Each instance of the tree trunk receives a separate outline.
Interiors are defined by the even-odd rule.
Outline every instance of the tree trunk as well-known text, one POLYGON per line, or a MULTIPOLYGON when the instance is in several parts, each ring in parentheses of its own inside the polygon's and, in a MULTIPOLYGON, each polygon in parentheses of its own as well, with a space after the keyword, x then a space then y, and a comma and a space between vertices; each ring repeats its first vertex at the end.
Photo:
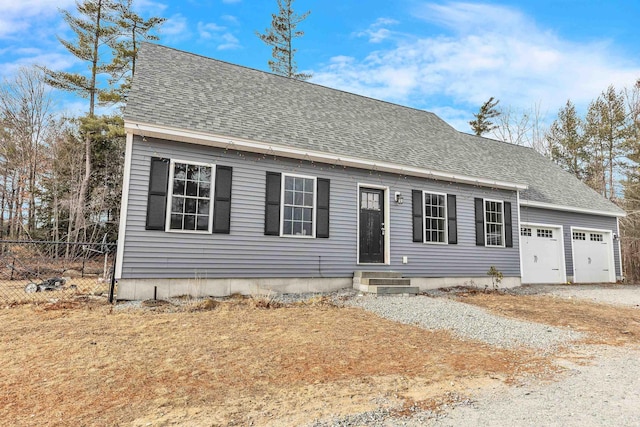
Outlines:
MULTIPOLYGON (((77 199, 76 209, 74 217, 74 241, 78 241, 80 234, 80 229, 85 227, 85 205, 89 183, 92 171, 91 146, 91 136, 88 131, 85 135, 85 171, 77 199)), ((92 63, 91 76, 89 120, 93 119, 95 115, 95 99, 97 90, 96 86, 97 74, 97 68, 99 57, 98 51, 100 38, 101 24, 102 0, 98 0, 98 8, 96 22, 96 31, 94 41, 92 63)))

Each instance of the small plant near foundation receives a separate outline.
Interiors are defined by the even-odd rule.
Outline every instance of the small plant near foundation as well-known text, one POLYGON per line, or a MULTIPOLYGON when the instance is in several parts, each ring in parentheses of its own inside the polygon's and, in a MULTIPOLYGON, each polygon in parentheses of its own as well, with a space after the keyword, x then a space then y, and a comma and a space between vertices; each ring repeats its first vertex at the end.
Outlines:
POLYGON ((257 287, 259 288, 252 289, 250 293, 250 297, 251 305, 255 308, 278 308, 282 306, 282 303, 276 300, 276 293, 269 289, 265 289, 257 287))
MULTIPOLYGON (((491 278, 492 284, 493 289, 496 290, 498 289, 500 284, 502 281, 503 277, 503 273, 500 271, 494 266, 490 266, 490 267, 487 273, 491 278)), ((485 288, 485 291, 488 286, 488 284, 485 288)))

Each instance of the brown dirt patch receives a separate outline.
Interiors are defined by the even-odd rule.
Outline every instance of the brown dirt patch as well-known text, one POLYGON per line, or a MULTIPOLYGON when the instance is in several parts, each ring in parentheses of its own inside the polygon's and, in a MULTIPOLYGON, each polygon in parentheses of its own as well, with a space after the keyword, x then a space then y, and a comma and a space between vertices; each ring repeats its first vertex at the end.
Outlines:
POLYGON ((566 327, 589 334, 589 338, 584 341, 590 344, 623 345, 629 343, 635 344, 640 343, 640 309, 594 303, 577 299, 570 299, 552 296, 524 296, 493 293, 494 294, 469 293, 457 296, 459 301, 472 304, 489 309, 495 313, 510 317, 543 323, 555 326, 566 327))
POLYGON ((323 305, 260 310, 245 304, 221 303, 211 310, 174 313, 148 310, 113 311, 108 307, 95 305, 21 306, 0 310, 2 337, 0 388, 0 424, 7 425, 231 425, 296 425, 322 417, 355 413, 387 405, 400 411, 409 407, 433 407, 455 394, 527 373, 548 374, 551 361, 529 352, 502 350, 481 343, 462 341, 445 332, 435 332, 392 322, 355 308, 339 308, 323 305))

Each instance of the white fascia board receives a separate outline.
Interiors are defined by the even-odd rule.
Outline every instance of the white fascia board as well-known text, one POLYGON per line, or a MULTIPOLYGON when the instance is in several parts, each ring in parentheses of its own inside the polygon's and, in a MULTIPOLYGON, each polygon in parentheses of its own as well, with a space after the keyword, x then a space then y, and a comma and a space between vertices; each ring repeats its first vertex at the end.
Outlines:
POLYGON ((244 151, 333 164, 358 168, 426 178, 515 191, 528 189, 526 185, 448 173, 401 165, 388 162, 376 162, 369 160, 289 147, 237 138, 232 138, 208 133, 130 121, 125 121, 125 130, 135 135, 165 139, 235 150, 244 151))
POLYGON ((534 201, 531 201, 520 199, 519 206, 525 206, 545 209, 562 211, 580 213, 590 214, 602 216, 619 217, 625 217, 626 213, 604 211, 574 207, 534 201))

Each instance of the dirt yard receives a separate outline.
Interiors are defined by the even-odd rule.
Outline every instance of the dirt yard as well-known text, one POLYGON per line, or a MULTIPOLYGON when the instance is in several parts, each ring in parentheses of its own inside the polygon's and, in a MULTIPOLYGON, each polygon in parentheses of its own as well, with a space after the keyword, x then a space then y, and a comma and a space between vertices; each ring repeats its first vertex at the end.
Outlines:
MULTIPOLYGON (((300 425, 331 416, 343 416, 384 408, 400 416, 421 409, 433 409, 465 399, 470 392, 505 384, 516 384, 523 378, 551 379, 564 369, 553 354, 543 358, 528 350, 507 350, 456 338, 446 331, 431 331, 386 320, 356 308, 339 308, 319 299, 310 304, 271 308, 245 300, 193 305, 176 311, 167 307, 121 310, 90 301, 17 306, 0 309, 1 338, 0 425, 121 425, 125 426, 170 425, 300 425)), ((464 294, 457 298, 507 316, 562 326, 569 325, 590 335, 585 344, 626 345, 640 343, 640 314, 639 310, 547 296, 464 294)), ((589 357, 563 354, 578 360, 589 357)))

